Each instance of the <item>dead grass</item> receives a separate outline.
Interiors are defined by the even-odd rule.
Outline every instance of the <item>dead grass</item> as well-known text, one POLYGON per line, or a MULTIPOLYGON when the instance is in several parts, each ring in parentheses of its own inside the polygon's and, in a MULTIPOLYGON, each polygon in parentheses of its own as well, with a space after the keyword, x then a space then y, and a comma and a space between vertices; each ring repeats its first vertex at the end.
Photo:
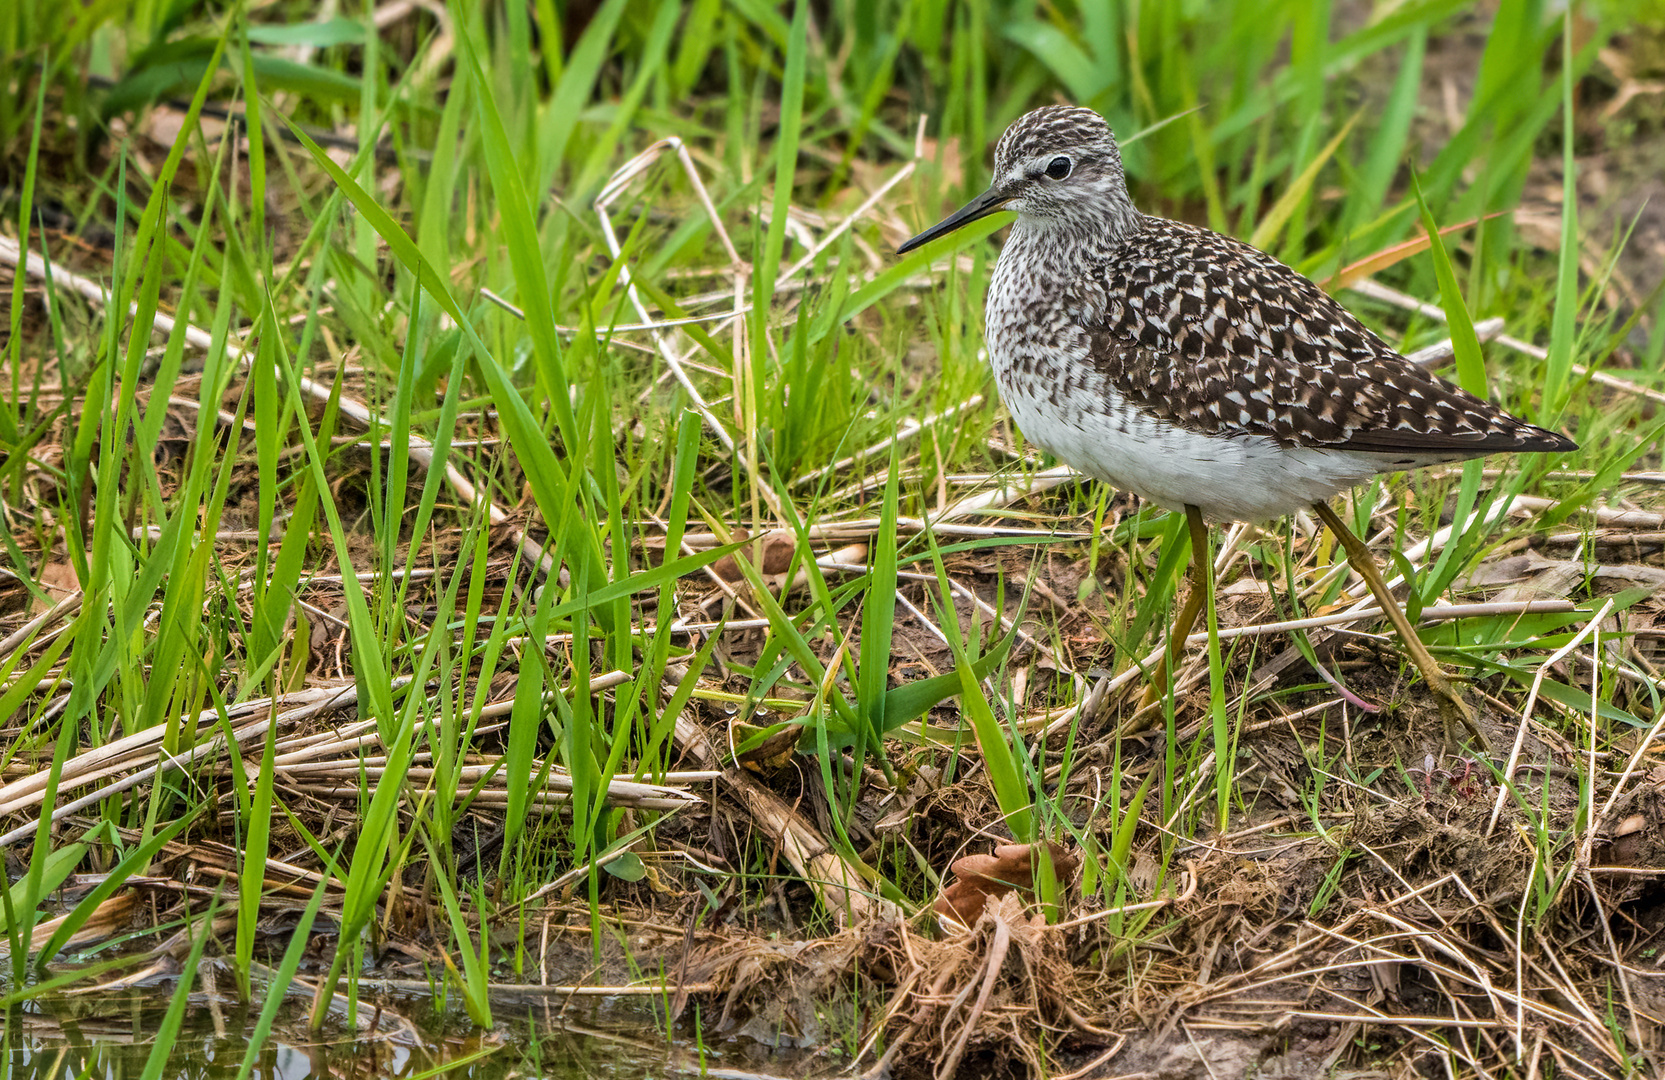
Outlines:
MULTIPOLYGON (((753 508, 689 521, 680 554, 755 540, 676 583, 668 605, 633 597, 634 626, 676 625, 677 658, 658 675, 600 668, 589 638, 564 631, 510 642, 515 662, 483 681, 472 666, 446 676, 483 702, 456 761, 444 760, 455 699, 397 675, 395 692, 432 696, 398 815, 403 837, 427 830, 435 801, 459 815, 441 844, 453 865, 415 856, 394 866, 372 930, 382 1006, 354 1012, 359 1039, 413 1037, 398 997, 458 968, 434 879, 453 874, 468 896, 466 929, 496 955, 489 991, 500 1002, 651 994, 673 1020, 699 1012, 702 1038, 739 1037, 812 1051, 811 1068, 877 1077, 1620 1076, 1657 1067, 1665 1051, 1665 763, 1659 755, 1665 499, 1653 447, 1583 510, 1585 473, 1551 473, 1499 508, 1501 539, 1472 560, 1445 598, 1472 607, 1423 609, 1431 641, 1465 664, 1494 755, 1448 756, 1439 714, 1322 532, 1302 516, 1269 533, 1234 529, 1218 551, 1230 742, 1214 743, 1204 638, 1176 677, 1171 713, 1137 736, 1134 705, 1157 644, 1135 657, 1121 646, 1160 565, 1135 503, 1039 467, 981 389, 783 484, 764 483, 756 441, 716 445, 736 426, 738 373, 713 370, 679 318, 619 277, 635 325, 613 334, 620 355, 655 357, 651 375, 610 418, 620 472, 649 467, 640 403, 679 383, 704 424, 702 493, 750 492, 753 508), (834 747, 825 772, 802 732, 862 644, 856 605, 810 642, 826 683, 784 660, 767 609, 806 610, 819 579, 842 586, 875 565, 891 447, 913 508, 897 532, 985 544, 944 557, 952 604, 920 562, 900 572, 887 685, 914 683, 955 669, 943 618, 1017 636, 992 693, 1007 729, 1024 742, 1061 874, 1054 922, 1038 913, 975 741, 952 700, 893 732, 882 762, 834 747), (538 780, 523 862, 501 860, 516 686, 534 663, 563 679, 543 692, 573 700, 581 677, 600 727, 638 690, 658 714, 688 680, 662 761, 630 762, 604 785, 621 845, 573 860, 564 830, 575 784, 555 732, 541 728, 528 769, 538 780), (690 671, 688 656, 716 637, 706 666, 690 671), (763 687, 757 671, 778 663, 789 676, 763 687), (1298 620, 1274 600, 1300 595, 1298 620)), ((344 885, 319 856, 351 842, 388 763, 385 731, 358 696, 342 571, 389 582, 372 516, 386 475, 366 447, 389 373, 333 340, 304 388, 309 422, 339 421, 326 477, 347 529, 348 569, 326 540, 309 549, 287 658, 271 694, 235 701, 262 515, 255 451, 240 444, 210 548, 220 587, 203 604, 227 700, 199 704, 172 726, 100 732, 60 763, 47 807, 52 746, 30 740, 72 693, 62 665, 49 663, 6 721, 0 844, 109 827, 126 846, 143 842, 145 799, 163 791, 192 827, 107 898, 75 947, 133 928, 135 966, 80 988, 106 994, 175 971, 198 933, 229 939, 236 917, 208 917, 209 898, 234 899, 245 862, 239 808, 269 738, 277 818, 260 886, 262 964, 275 964, 307 899, 322 889, 325 917, 342 918, 344 885)), ((23 383, 43 382, 34 409, 65 405, 3 494, 19 565, 0 572, 0 662, 26 672, 74 628, 83 594, 68 536, 93 496, 65 480, 84 388, 51 337, 41 273, 24 265, 23 383)), ((545 587, 547 529, 490 401, 463 411, 434 527, 414 536, 400 522, 395 552, 411 587, 391 620, 413 639, 449 631, 444 589, 470 560, 468 507, 481 505, 490 527, 477 583, 486 611, 545 587)), ((901 233, 912 160, 882 172, 862 161, 836 215, 795 206, 790 229, 807 268, 823 250, 884 268, 868 237, 901 233)), ((1370 492, 1375 550, 1427 568, 1454 539, 1438 530, 1453 478, 1427 477, 1370 492)), ((630 212, 669 219, 717 212, 688 148, 664 143, 603 187, 594 265, 620 253, 611 202, 655 167, 692 177, 687 203, 630 212)), ((252 395, 243 375, 213 402, 170 399, 151 464, 163 501, 182 486, 201 408, 223 409, 222 436, 252 395)), ((77 348, 99 332, 109 251, 54 226, 55 289, 86 309, 77 348)), ((1643 378, 1601 372, 1580 388, 1582 410, 1641 433, 1663 395, 1643 378)), ((666 563, 665 500, 645 498, 607 555, 634 568, 666 563)), ((681 310, 744 306, 750 266, 723 231, 726 259, 679 297, 681 310)), ((882 393, 943 378, 935 351, 904 347, 882 393)), ((1423 303, 1366 278, 1358 294, 1402 319, 1431 318, 1423 303)), ((967 258, 894 301, 918 332, 917 295, 963 284, 967 258)), ((1600 310, 1627 318, 1641 301, 1635 271, 1601 291, 1600 310)), ((804 311, 798 271, 772 297, 781 326, 804 311)), ((407 507, 421 497, 432 444, 413 438, 407 507)), ((330 958, 310 948, 290 995, 311 995, 330 958)), ((1541 361, 1543 350, 1503 334, 1491 355, 1504 363, 1541 361)), ((850 336, 882 344, 895 312, 851 319, 850 336)), ((1552 256, 1559 223, 1536 218, 1521 229, 1552 256)), ((1620 342, 1607 368, 1649 370, 1642 351, 1620 342)), ((57 895, 67 909, 106 880, 88 873, 57 895)), ((129 538, 150 526, 129 499, 129 538)), ((1630 98, 1653 92, 1624 73, 1630 98)))

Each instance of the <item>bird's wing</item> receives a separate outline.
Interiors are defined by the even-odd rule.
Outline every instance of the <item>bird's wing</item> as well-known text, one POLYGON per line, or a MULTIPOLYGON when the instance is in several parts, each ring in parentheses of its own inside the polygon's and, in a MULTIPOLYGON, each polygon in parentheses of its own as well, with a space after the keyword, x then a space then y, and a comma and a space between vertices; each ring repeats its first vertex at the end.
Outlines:
POLYGON ((1261 434, 1280 444, 1457 459, 1496 451, 1570 449, 1570 441, 1517 419, 1401 357, 1312 282, 1257 249, 1207 230, 1151 217, 1133 242, 1123 244, 1069 300, 1085 333, 1092 362, 1128 400, 1158 418, 1198 432, 1261 434))

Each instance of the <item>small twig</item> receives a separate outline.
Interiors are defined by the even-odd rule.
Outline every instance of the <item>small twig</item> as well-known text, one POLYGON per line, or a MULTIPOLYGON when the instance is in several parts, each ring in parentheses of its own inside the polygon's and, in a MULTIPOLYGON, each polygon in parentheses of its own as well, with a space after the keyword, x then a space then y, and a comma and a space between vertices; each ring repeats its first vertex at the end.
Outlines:
MULTIPOLYGON (((1557 614, 1577 611, 1577 606, 1568 600, 1532 600, 1508 602, 1430 605, 1423 608, 1417 621, 1421 625, 1461 619, 1506 615, 1557 614)), ((1218 635, 1221 640, 1225 640, 1344 625, 1384 614, 1379 606, 1372 605, 1323 616, 1219 629, 1218 635)), ((1200 632, 1189 635, 1187 641, 1188 646, 1207 642, 1207 633, 1200 632)))
POLYGON ((969 399, 917 421, 907 418, 902 421, 902 426, 895 434, 865 448, 833 464, 815 469, 801 475, 794 479, 791 486, 798 487, 808 484, 827 472, 837 472, 910 439, 938 423, 951 418, 961 412, 976 408, 984 402, 983 394, 973 394, 969 399))
POLYGON ((1614 605, 1613 599, 1609 598, 1600 610, 1571 641, 1543 661, 1539 666, 1529 691, 1528 697, 1520 712, 1521 721, 1509 756, 1503 770, 1494 807, 1483 835, 1489 837, 1494 831, 1509 793, 1512 779, 1523 748, 1529 719, 1540 692, 1542 683, 1550 668, 1576 649, 1595 632, 1601 620, 1609 614, 1614 605))
POLYGON ((52 625, 79 610, 84 594, 76 590, 56 603, 46 611, 27 622, 17 630, 0 642, 0 661, 9 659, 12 653, 39 630, 52 625))
MULTIPOLYGON (((613 173, 596 198, 594 206, 610 256, 620 261, 622 254, 608 209, 614 199, 665 152, 672 151, 676 153, 705 205, 714 227, 729 253, 731 270, 742 264, 715 209, 711 205, 692 159, 681 140, 673 137, 658 141, 628 161, 613 173)), ((712 432, 731 453, 735 448, 733 438, 726 426, 717 419, 687 373, 683 361, 670 346, 662 331, 663 324, 653 319, 641 298, 629 266, 621 262, 619 279, 643 326, 651 327, 657 346, 669 369, 688 394, 695 408, 712 432)), ((737 311, 731 310, 720 314, 720 321, 728 322, 737 319, 737 311)))
MULTIPOLYGON (((1453 339, 1447 338, 1442 341, 1404 355, 1406 359, 1420 366, 1432 366, 1452 358, 1455 352, 1453 339)), ((1501 317, 1494 317, 1474 324, 1475 333, 1481 342, 1490 341, 1500 334, 1506 321, 1501 317)))

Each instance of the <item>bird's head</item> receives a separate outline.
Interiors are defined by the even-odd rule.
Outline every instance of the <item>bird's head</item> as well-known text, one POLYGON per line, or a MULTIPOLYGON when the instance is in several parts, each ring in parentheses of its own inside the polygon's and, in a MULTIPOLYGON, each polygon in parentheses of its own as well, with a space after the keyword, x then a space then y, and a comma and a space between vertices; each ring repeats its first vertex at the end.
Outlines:
POLYGON ((901 245, 897 252, 902 254, 998 210, 1015 210, 1026 224, 1044 231, 1060 228, 1075 228, 1116 234, 1137 215, 1127 195, 1119 148, 1107 122, 1093 110, 1070 106, 1049 106, 1027 113, 1008 128, 996 146, 993 182, 988 190, 948 218, 901 245))

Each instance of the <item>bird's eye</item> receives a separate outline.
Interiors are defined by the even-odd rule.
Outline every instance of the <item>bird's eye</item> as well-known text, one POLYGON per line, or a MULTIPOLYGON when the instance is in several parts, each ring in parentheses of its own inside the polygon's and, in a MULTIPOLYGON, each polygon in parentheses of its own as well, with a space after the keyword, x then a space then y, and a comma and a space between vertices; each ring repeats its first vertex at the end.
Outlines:
POLYGON ((1050 162, 1045 171, 1046 175, 1055 180, 1061 180, 1067 178, 1072 170, 1072 162, 1068 157, 1060 156, 1055 158, 1050 162))

